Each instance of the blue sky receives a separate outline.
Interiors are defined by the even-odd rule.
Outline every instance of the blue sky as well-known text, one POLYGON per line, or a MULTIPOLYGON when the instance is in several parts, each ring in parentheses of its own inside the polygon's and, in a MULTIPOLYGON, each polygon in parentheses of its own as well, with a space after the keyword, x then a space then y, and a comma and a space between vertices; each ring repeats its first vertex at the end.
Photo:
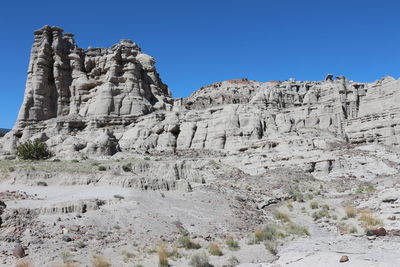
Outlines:
POLYGON ((217 81, 245 77, 258 81, 285 80, 292 77, 301 80, 322 80, 327 72, 345 76, 353 80, 369 82, 390 74, 398 79, 400 72, 400 0, 337 0, 333 1, 317 0, 250 0, 244 1, 228 0, 176 1, 172 0, 134 1, 88 1, 84 0, 54 1, 15 1, 3 1, 0 5, 0 110, 0 128, 12 128, 23 98, 30 49, 33 39, 33 31, 45 25, 55 25, 75 34, 75 40, 80 47, 111 46, 121 39, 132 39, 141 46, 143 51, 155 57, 158 70, 164 82, 169 85, 174 97, 184 97, 200 87, 217 81))

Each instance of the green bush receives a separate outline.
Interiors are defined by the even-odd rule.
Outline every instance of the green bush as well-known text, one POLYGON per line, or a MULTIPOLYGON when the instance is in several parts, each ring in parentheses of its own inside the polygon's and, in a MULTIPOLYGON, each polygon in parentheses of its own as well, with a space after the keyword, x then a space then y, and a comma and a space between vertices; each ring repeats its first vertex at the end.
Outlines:
POLYGON ((204 251, 201 252, 196 254, 192 256, 190 262, 189 262, 191 266, 196 267, 208 267, 210 266, 209 262, 209 258, 208 257, 205 253, 204 251))
POLYGON ((197 243, 193 242, 188 236, 180 236, 177 241, 177 242, 181 248, 182 247, 188 249, 199 249, 201 246, 197 243))
POLYGON ((38 139, 35 139, 33 142, 29 140, 26 142, 19 145, 17 149, 17 157, 24 160, 40 160, 49 158, 53 155, 52 154, 48 149, 46 144, 42 142, 38 139))
POLYGON ((123 165, 122 168, 124 172, 130 172, 132 169, 131 164, 125 164, 127 165, 123 165))
POLYGON ((100 166, 102 165, 98 166, 98 170, 101 171, 105 171, 108 169, 104 166, 100 166))

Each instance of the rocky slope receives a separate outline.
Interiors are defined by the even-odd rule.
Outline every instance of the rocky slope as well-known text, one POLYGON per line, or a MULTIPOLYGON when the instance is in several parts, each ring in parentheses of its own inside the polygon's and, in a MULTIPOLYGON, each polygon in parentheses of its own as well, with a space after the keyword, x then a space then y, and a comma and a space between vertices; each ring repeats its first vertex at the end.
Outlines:
POLYGON ((234 256, 244 266, 273 266, 338 265, 340 256, 347 253, 353 266, 399 266, 393 254, 400 241, 398 177, 400 170, 399 131, 400 119, 400 80, 387 77, 371 83, 362 83, 331 75, 320 81, 298 81, 294 80, 262 82, 241 79, 218 82, 201 88, 187 98, 173 99, 156 71, 153 58, 141 52, 133 41, 124 40, 110 48, 90 48, 86 50, 77 47, 71 34, 64 34, 60 28, 47 26, 35 32, 24 101, 15 127, 0 140, 0 195, 4 202, 0 202, 0 237, 1 265, 10 266, 16 262, 12 252, 13 246, 24 246, 35 266, 49 266, 73 263, 79 266, 89 266, 93 253, 102 253, 117 266, 131 266, 135 264, 157 266, 157 256, 145 250, 154 250, 157 243, 165 243, 172 256, 175 248, 182 257, 169 256, 173 266, 187 266, 194 252, 179 245, 178 239, 184 234, 199 242, 205 251, 213 241, 221 246, 224 255, 209 258, 214 266, 236 266, 227 262, 234 256), (46 143, 55 156, 49 160, 37 162, 15 160, 15 149, 20 143, 37 138, 46 143), (273 243, 253 239, 258 230, 271 223, 282 228, 273 243), (386 237, 365 237, 365 230, 383 225, 387 231, 386 237), (225 241, 234 235, 240 244, 240 249, 232 249, 225 241), (300 226, 306 226, 311 236, 306 236, 300 226), (349 206, 355 210, 353 216, 347 215, 349 206), (380 247, 389 252, 382 256, 380 247))

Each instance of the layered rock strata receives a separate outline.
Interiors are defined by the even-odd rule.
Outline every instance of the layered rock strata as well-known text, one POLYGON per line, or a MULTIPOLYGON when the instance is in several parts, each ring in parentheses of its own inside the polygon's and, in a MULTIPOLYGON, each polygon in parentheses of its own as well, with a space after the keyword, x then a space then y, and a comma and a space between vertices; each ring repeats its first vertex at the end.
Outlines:
POLYGON ((363 83, 351 81, 342 76, 327 75, 323 81, 298 81, 291 79, 284 81, 271 81, 265 83, 243 79, 225 81, 206 86, 184 99, 172 99, 166 85, 162 83, 154 66, 154 59, 140 51, 139 47, 132 41, 124 40, 110 48, 92 48, 85 50, 77 47, 71 34, 64 34, 60 28, 47 26, 36 31, 29 68, 25 97, 15 128, 1 140, 2 153, 12 153, 19 143, 29 139, 40 138, 58 155, 73 157, 81 155, 112 155, 118 152, 140 152, 190 150, 221 151, 231 153, 255 151, 305 151, 318 149, 325 150, 337 143, 378 143, 390 145, 398 145, 400 83, 389 76, 372 83, 363 83))

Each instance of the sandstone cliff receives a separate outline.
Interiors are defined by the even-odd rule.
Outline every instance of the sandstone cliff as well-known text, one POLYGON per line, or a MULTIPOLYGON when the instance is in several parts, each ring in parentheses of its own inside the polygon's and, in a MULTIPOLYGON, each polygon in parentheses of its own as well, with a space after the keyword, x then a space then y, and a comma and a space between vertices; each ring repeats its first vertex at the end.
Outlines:
MULTIPOLYGON (((39 138, 46 142, 55 153, 71 156, 84 155, 112 155, 116 152, 198 150, 223 151, 233 153, 244 151, 300 151, 319 148, 326 149, 339 142, 362 143, 374 142, 391 145, 398 145, 400 81, 387 77, 372 83, 362 83, 351 81, 342 76, 335 78, 329 74, 323 81, 271 81, 265 83, 243 79, 220 82, 201 88, 186 99, 173 99, 166 85, 162 83, 155 68, 153 58, 141 52, 139 47, 132 41, 124 40, 110 48, 92 48, 85 50, 77 47, 71 34, 64 34, 60 28, 46 26, 36 32, 30 61, 24 101, 15 128, 2 139, 2 153, 12 153, 18 144, 28 139, 39 138)), ((304 160, 305 165, 310 163, 304 160)))
POLYGON ((34 39, 28 71, 25 96, 18 118, 18 124, 24 125, 28 122, 35 122, 47 120, 52 118, 76 115, 83 116, 137 116, 145 114, 157 109, 163 109, 171 100, 170 94, 166 85, 162 83, 154 65, 154 59, 150 56, 142 53, 139 46, 129 40, 123 40, 110 48, 90 48, 86 50, 80 48, 76 45, 72 34, 63 34, 63 30, 57 27, 46 26, 34 32, 34 39))

